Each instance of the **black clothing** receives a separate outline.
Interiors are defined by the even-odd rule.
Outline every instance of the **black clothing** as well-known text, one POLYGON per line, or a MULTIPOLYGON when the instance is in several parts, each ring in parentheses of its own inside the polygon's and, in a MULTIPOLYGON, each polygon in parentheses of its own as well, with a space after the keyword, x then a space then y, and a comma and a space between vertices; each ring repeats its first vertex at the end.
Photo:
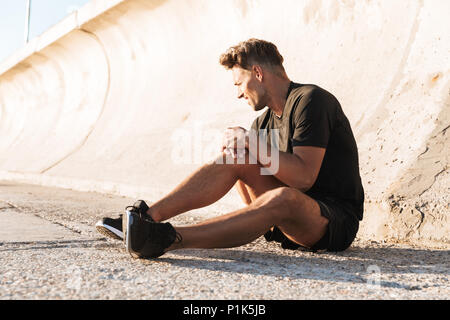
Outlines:
MULTIPOLYGON (((314 184, 305 194, 316 200, 321 208, 321 214, 329 220, 329 228, 324 238, 318 243, 322 246, 326 243, 325 248, 315 248, 336 251, 343 250, 348 247, 355 237, 359 222, 363 217, 364 192, 359 172, 358 149, 349 122, 336 98, 330 93, 316 85, 291 83, 288 92, 285 106, 281 117, 277 116, 269 109, 253 121, 252 128, 259 134, 267 135, 267 139, 273 139, 271 129, 278 129, 278 149, 283 152, 293 153, 293 148, 297 146, 313 146, 327 149, 317 178, 314 184)), ((270 239, 276 231, 266 233, 266 239, 270 239)), ((290 247, 289 240, 283 238, 280 242, 285 241, 285 246, 290 247)))
POLYGON ((268 139, 272 138, 269 129, 279 129, 279 140, 278 149, 283 152, 293 153, 293 146, 313 146, 326 148, 324 159, 317 178, 313 186, 305 193, 312 197, 331 197, 352 205, 354 209, 353 213, 358 220, 362 220, 363 214, 364 192, 360 178, 357 146, 349 122, 338 101, 332 94, 317 86, 299 84, 291 82, 284 110, 280 119, 269 109, 253 122, 252 129, 266 131, 268 139))

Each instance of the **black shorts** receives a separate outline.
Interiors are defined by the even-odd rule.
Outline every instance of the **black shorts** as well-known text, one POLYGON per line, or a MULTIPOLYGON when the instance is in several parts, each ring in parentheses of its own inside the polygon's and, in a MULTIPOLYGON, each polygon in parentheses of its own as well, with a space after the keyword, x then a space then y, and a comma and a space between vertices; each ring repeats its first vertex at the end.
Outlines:
MULTIPOLYGON (((342 202, 329 197, 315 198, 314 199, 319 205, 321 211, 321 215, 328 219, 329 221, 325 235, 315 244, 310 248, 306 248, 315 252, 319 250, 325 250, 335 252, 342 251, 348 248, 355 238, 359 227, 359 221, 356 216, 351 205, 342 202)), ((289 240, 275 225, 272 231, 269 230, 264 236, 267 241, 273 241, 280 242, 283 248, 288 249, 296 249, 302 246, 289 240)))

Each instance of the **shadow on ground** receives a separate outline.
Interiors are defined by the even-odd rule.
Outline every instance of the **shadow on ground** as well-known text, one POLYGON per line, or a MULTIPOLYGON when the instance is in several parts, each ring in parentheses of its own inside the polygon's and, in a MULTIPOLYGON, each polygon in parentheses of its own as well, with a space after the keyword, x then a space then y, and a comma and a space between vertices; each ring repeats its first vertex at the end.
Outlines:
MULTIPOLYGON (((161 260, 177 266, 193 269, 203 269, 215 271, 290 278, 339 282, 367 283, 368 266, 378 266, 381 273, 385 272, 400 275, 415 273, 419 274, 423 273, 448 276, 450 271, 448 267, 449 263, 450 251, 421 250, 398 248, 362 248, 354 247, 344 252, 336 253, 322 253, 305 256, 295 256, 234 249, 194 250, 183 250, 171 252, 176 258, 162 256, 161 260), (435 265, 431 264, 430 257, 440 262, 435 265)), ((397 288, 412 290, 420 289, 419 287, 402 284, 397 282, 381 281, 380 285, 384 287, 397 288)))
POLYGON ((41 250, 54 249, 83 248, 88 248, 93 247, 101 249, 102 248, 109 248, 113 246, 103 239, 94 239, 92 240, 73 240, 51 241, 41 241, 19 242, 0 242, 0 252, 15 251, 41 250), (5 246, 5 248, 1 247, 5 246))
MULTIPOLYGON (((377 266, 382 274, 389 274, 390 278, 394 277, 396 281, 379 281, 382 287, 418 290, 434 285, 429 283, 413 285, 402 283, 403 276, 425 274, 446 277, 450 275, 450 250, 428 250, 405 248, 377 247, 352 247, 345 251, 337 253, 316 253, 296 251, 265 252, 242 248, 224 249, 187 249, 171 252, 157 259, 140 260, 146 267, 151 268, 154 262, 165 263, 195 272, 201 270, 256 276, 269 276, 279 278, 297 279, 347 283, 367 283, 369 266, 377 266)), ((102 250, 114 248, 123 248, 123 244, 117 241, 111 242, 102 238, 89 240, 40 241, 28 242, 0 242, 0 253, 9 251, 42 250, 68 250, 68 255, 71 248, 93 248, 97 250, 102 250)), ((92 263, 85 260, 86 265, 92 263)), ((127 254, 123 249, 123 255, 127 254)))

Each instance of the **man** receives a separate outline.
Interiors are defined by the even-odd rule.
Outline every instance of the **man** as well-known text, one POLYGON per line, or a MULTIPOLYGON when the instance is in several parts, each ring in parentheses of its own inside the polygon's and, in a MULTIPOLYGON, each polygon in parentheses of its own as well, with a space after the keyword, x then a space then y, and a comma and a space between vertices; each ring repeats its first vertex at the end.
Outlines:
POLYGON ((105 218, 97 224, 97 229, 102 233, 124 239, 128 253, 137 258, 155 258, 169 251, 184 248, 214 248, 235 247, 249 243, 263 235, 269 241, 280 241, 283 248, 295 249, 300 246, 315 250, 341 251, 349 247, 356 235, 363 212, 364 193, 359 173, 358 154, 356 143, 349 123, 337 99, 331 94, 318 86, 293 83, 288 77, 282 64, 284 60, 273 43, 256 39, 249 39, 231 48, 220 57, 220 63, 232 72, 239 99, 243 97, 254 110, 268 109, 253 122, 251 132, 239 127, 229 128, 225 133, 221 152, 217 159, 200 167, 165 197, 149 206, 142 199, 127 209, 127 214, 117 219, 105 218), (246 206, 241 209, 192 226, 174 227, 169 223, 162 222, 181 213, 212 204, 225 195, 235 184, 246 206), (250 139, 252 131, 258 133, 259 139, 250 139), (266 155, 260 150, 268 148, 273 151, 266 155), (275 151, 273 141, 279 141, 275 151), (273 167, 274 157, 278 163, 273 167))

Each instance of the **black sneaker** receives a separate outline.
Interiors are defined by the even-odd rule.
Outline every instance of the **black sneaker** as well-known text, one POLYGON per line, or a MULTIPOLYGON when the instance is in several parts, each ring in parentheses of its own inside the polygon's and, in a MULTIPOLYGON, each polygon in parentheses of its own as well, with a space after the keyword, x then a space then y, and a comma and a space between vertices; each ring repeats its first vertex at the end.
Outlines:
POLYGON ((122 223, 122 214, 117 218, 110 218, 106 217, 97 222, 95 226, 98 232, 105 236, 118 240, 123 240, 122 223))
POLYGON ((148 205, 142 200, 137 200, 133 205, 126 208, 128 210, 130 207, 130 210, 139 214, 141 218, 151 221, 155 221, 148 215, 147 216, 147 212, 149 209, 148 205))
MULTIPOLYGON (((122 229, 123 219, 122 213, 118 218, 110 218, 106 217, 97 222, 95 226, 98 232, 105 236, 118 240, 123 240, 123 233, 122 229)), ((147 204, 143 200, 139 200, 134 203, 134 205, 126 208, 130 208, 141 216, 150 221, 154 221, 151 217, 146 214, 149 208, 147 204)))
POLYGON ((159 223, 142 218, 138 213, 132 210, 127 210, 123 219, 124 241, 127 252, 134 258, 156 258, 164 254, 166 249, 177 240, 181 242, 181 237, 179 233, 178 234, 170 223, 159 223))

